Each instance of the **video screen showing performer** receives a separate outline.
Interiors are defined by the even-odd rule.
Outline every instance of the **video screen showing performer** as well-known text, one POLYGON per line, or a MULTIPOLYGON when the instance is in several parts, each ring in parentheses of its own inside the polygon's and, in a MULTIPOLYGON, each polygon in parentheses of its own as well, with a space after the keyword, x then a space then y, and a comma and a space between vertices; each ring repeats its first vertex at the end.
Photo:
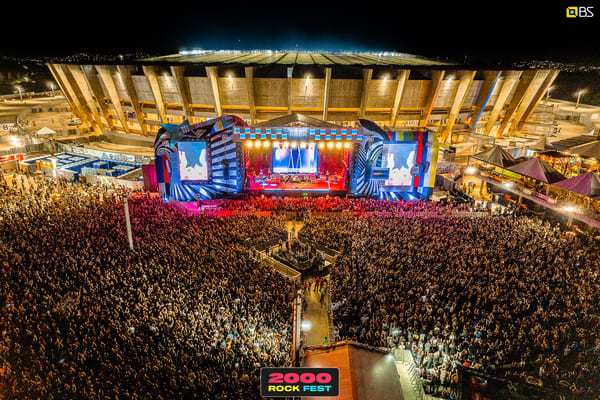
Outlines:
POLYGON ((181 181, 204 181, 208 180, 208 172, 207 151, 205 142, 179 142, 178 147, 180 177, 181 181))
POLYGON ((389 178, 383 182, 387 186, 412 186, 414 177, 412 171, 416 163, 416 143, 386 143, 383 148, 382 157, 382 167, 389 169, 389 178))
POLYGON ((318 156, 316 146, 307 146, 305 147, 298 147, 294 148, 287 146, 276 146, 273 150, 272 169, 273 173, 317 173, 318 167, 318 156))

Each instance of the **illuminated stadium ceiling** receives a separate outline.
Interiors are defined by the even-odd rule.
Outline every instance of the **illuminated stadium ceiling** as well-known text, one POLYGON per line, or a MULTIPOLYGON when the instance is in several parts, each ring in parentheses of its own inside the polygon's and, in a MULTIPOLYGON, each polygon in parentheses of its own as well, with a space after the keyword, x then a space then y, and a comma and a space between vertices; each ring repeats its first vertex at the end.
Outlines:
POLYGON ((291 65, 295 64, 312 65, 329 65, 380 66, 448 66, 454 64, 405 53, 381 52, 351 52, 299 51, 279 50, 281 51, 263 50, 242 51, 234 50, 186 50, 176 54, 145 59, 139 61, 150 62, 212 64, 274 64, 291 65))

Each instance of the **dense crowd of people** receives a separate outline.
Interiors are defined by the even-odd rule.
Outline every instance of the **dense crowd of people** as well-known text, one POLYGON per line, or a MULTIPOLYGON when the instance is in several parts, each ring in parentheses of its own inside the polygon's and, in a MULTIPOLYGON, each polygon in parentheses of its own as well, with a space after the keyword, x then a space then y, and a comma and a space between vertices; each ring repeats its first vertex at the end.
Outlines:
POLYGON ((256 211, 291 212, 303 212, 308 211, 314 213, 347 211, 356 213, 367 212, 427 212, 446 213, 454 211, 484 210, 488 208, 478 205, 473 205, 448 202, 444 204, 424 200, 416 201, 392 200, 379 200, 370 198, 336 197, 325 196, 319 197, 293 197, 271 196, 249 196, 239 200, 230 200, 222 202, 219 206, 221 210, 256 211))
POLYGON ((2 399, 59 399, 76 398, 163 399, 186 398, 213 399, 259 399, 258 380, 260 367, 289 365, 291 361, 292 299, 299 287, 250 257, 244 242, 263 240, 284 232, 284 221, 275 217, 240 216, 233 218, 184 217, 170 205, 157 199, 132 195, 129 203, 135 249, 129 252, 122 197, 104 188, 66 186, 59 197, 42 195, 53 192, 52 182, 40 181, 30 189, 41 194, 35 201, 11 186, 5 187, 0 210, 1 303, 0 380, 2 399))
POLYGON ((457 365, 468 365, 494 374, 549 386, 560 384, 579 395, 596 396, 600 391, 600 317, 599 244, 590 237, 567 235, 556 227, 539 219, 516 215, 474 218, 459 218, 443 215, 432 217, 396 218, 359 217, 324 215, 306 219, 302 233, 323 244, 335 247, 342 252, 331 271, 333 316, 339 339, 348 339, 380 347, 392 347, 410 350, 429 388, 437 394, 449 394, 456 389, 457 365))
MULTIPOLYGON (((538 382, 547 387, 559 384, 586 399, 600 393, 600 317, 599 244, 589 236, 569 235, 540 219, 515 214, 475 217, 458 216, 453 212, 473 210, 471 205, 422 201, 411 202, 329 197, 307 198, 252 197, 220 203, 223 210, 271 210, 273 215, 185 216, 173 206, 145 194, 82 184, 63 185, 58 196, 53 181, 19 175, 9 183, 0 178, 0 300, 0 388, 5 398, 104 398, 137 399, 148 398, 259 399, 258 379, 261 366, 291 366, 293 298, 303 286, 290 281, 252 258, 250 246, 286 234, 286 220, 279 212, 307 212, 301 234, 319 244, 340 251, 329 277, 336 340, 348 339, 377 347, 409 349, 429 392, 442 396, 457 392, 457 365, 467 365, 497 376, 538 382), (128 249, 122 196, 128 196, 135 250, 128 249)), ((292 246, 285 251, 300 259, 312 251, 292 246)))

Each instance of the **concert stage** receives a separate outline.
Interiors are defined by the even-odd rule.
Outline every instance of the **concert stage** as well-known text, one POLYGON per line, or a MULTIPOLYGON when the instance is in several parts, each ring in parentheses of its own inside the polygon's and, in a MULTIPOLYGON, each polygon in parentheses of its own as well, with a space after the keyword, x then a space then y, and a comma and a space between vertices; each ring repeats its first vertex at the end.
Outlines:
POLYGON ((259 127, 250 127, 236 116, 224 116, 191 126, 187 120, 180 125, 162 124, 155 141, 157 181, 161 196, 185 202, 201 199, 216 199, 243 193, 282 195, 348 195, 392 199, 415 200, 429 198, 434 184, 437 161, 438 143, 435 133, 422 129, 398 132, 384 131, 371 121, 360 120, 362 126, 346 128, 323 121, 292 115, 285 118, 262 123, 259 127))
POLYGON ((333 178, 310 176, 282 175, 284 176, 259 177, 249 178, 247 190, 254 192, 275 192, 292 191, 315 192, 338 192, 347 191, 343 178, 333 178))

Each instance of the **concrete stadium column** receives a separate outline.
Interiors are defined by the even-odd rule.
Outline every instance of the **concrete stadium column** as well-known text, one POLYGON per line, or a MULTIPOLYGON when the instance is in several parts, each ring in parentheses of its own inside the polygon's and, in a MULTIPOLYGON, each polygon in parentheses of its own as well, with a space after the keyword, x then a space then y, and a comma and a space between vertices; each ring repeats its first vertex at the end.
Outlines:
POLYGON ((106 97, 106 93, 102 89, 101 85, 92 85, 88 77, 88 81, 90 82, 90 88, 94 97, 98 100, 98 105, 101 112, 108 126, 108 129, 112 131, 116 131, 115 120, 112 118, 111 111, 104 100, 106 97))
POLYGON ((156 70, 154 66, 143 66, 143 70, 145 75, 148 80, 153 97, 155 101, 155 105, 162 123, 168 123, 164 101, 160 87, 156 70))
POLYGON ((410 70, 402 70, 398 72, 397 80, 397 84, 393 107, 392 110, 390 119, 392 128, 395 126, 399 109, 405 85, 410 73, 410 70))
POLYGON ((184 66, 174 66, 176 65, 170 67, 171 73, 175 79, 176 84, 182 103, 182 105, 186 119, 190 120, 193 115, 191 110, 191 106, 192 102, 189 87, 184 76, 184 66))
POLYGON ((132 104, 136 117, 141 129, 144 136, 148 136, 149 134, 148 128, 145 122, 144 115, 140 103, 131 75, 130 71, 128 66, 121 65, 117 66, 118 76, 122 81, 132 104))
POLYGON ((550 70, 547 76, 543 83, 526 109, 517 122, 516 130, 520 129, 521 125, 529 119, 533 113, 535 109, 545 94, 548 89, 552 84, 558 75, 560 71, 558 70, 550 70))
POLYGON ((245 73, 247 90, 248 102, 250 116, 251 124, 254 124, 256 117, 255 101, 254 86, 254 67, 245 67, 245 73))
POLYGON ((522 101, 524 99, 529 88, 538 71, 532 70, 527 70, 522 73, 512 98, 505 112, 501 123, 496 135, 497 137, 501 137, 505 132, 508 127, 515 112, 522 101))
POLYGON ((92 129, 98 134, 102 134, 102 120, 98 112, 98 105, 92 94, 92 91, 89 86, 89 82, 86 75, 82 70, 83 66, 77 65, 68 65, 67 67, 73 79, 74 83, 83 97, 88 110, 91 115, 93 120, 92 125, 92 129))
POLYGON ((514 114, 514 118, 510 126, 510 131, 516 131, 525 112, 534 100, 537 93, 541 93, 542 96, 544 92, 539 90, 543 85, 546 80, 551 73, 551 70, 541 70, 536 72, 536 74, 532 80, 525 93, 514 114))
POLYGON ((499 116, 503 109, 509 95, 511 94, 521 75, 521 71, 503 71, 502 74, 503 79, 502 86, 499 91, 495 102, 491 111, 485 128, 482 134, 489 135, 499 116))
POLYGON ((130 133, 129 127, 127 122, 123 108, 122 108, 118 92, 113 80, 112 75, 115 69, 113 66, 99 65, 95 67, 108 93, 111 102, 120 121, 123 128, 126 133, 130 133))
POLYGON ((362 90, 360 107, 359 114, 359 118, 365 118, 365 112, 368 100, 368 94, 371 84, 373 70, 369 68, 363 68, 363 83, 362 90))
POLYGON ((432 112, 433 106, 438 94, 440 86, 446 72, 442 70, 432 70, 431 77, 431 81, 429 89, 427 94, 426 103, 423 109, 419 124, 419 127, 426 127, 430 116, 432 112))
POLYGON ((323 95, 323 114, 322 119, 327 122, 328 116, 328 112, 330 96, 331 79, 332 73, 332 68, 325 68, 325 75, 323 95))
POLYGON ((215 103, 215 112, 217 117, 222 115, 222 106, 219 88, 218 85, 217 67, 213 66, 207 66, 206 68, 207 74, 209 78, 212 90, 215 103))
POLYGON ((469 123, 469 129, 472 133, 474 131, 481 116, 484 110, 487 105, 489 98, 495 87, 501 75, 501 71, 494 71, 482 71, 483 81, 480 88, 475 101, 475 108, 471 116, 469 123))
POLYGON ((86 111, 85 111, 83 106, 74 92, 74 90, 67 79, 63 70, 63 66, 59 64, 47 64, 48 67, 55 80, 60 87, 72 110, 85 126, 90 127, 91 125, 86 111))
POLYGON ((288 89, 288 115, 292 115, 293 94, 293 67, 288 67, 287 69, 288 89))
POLYGON ((450 110, 447 120, 447 123, 442 132, 440 141, 445 143, 451 141, 451 134, 452 130, 468 91, 473 81, 476 71, 458 71, 459 81, 450 110))

